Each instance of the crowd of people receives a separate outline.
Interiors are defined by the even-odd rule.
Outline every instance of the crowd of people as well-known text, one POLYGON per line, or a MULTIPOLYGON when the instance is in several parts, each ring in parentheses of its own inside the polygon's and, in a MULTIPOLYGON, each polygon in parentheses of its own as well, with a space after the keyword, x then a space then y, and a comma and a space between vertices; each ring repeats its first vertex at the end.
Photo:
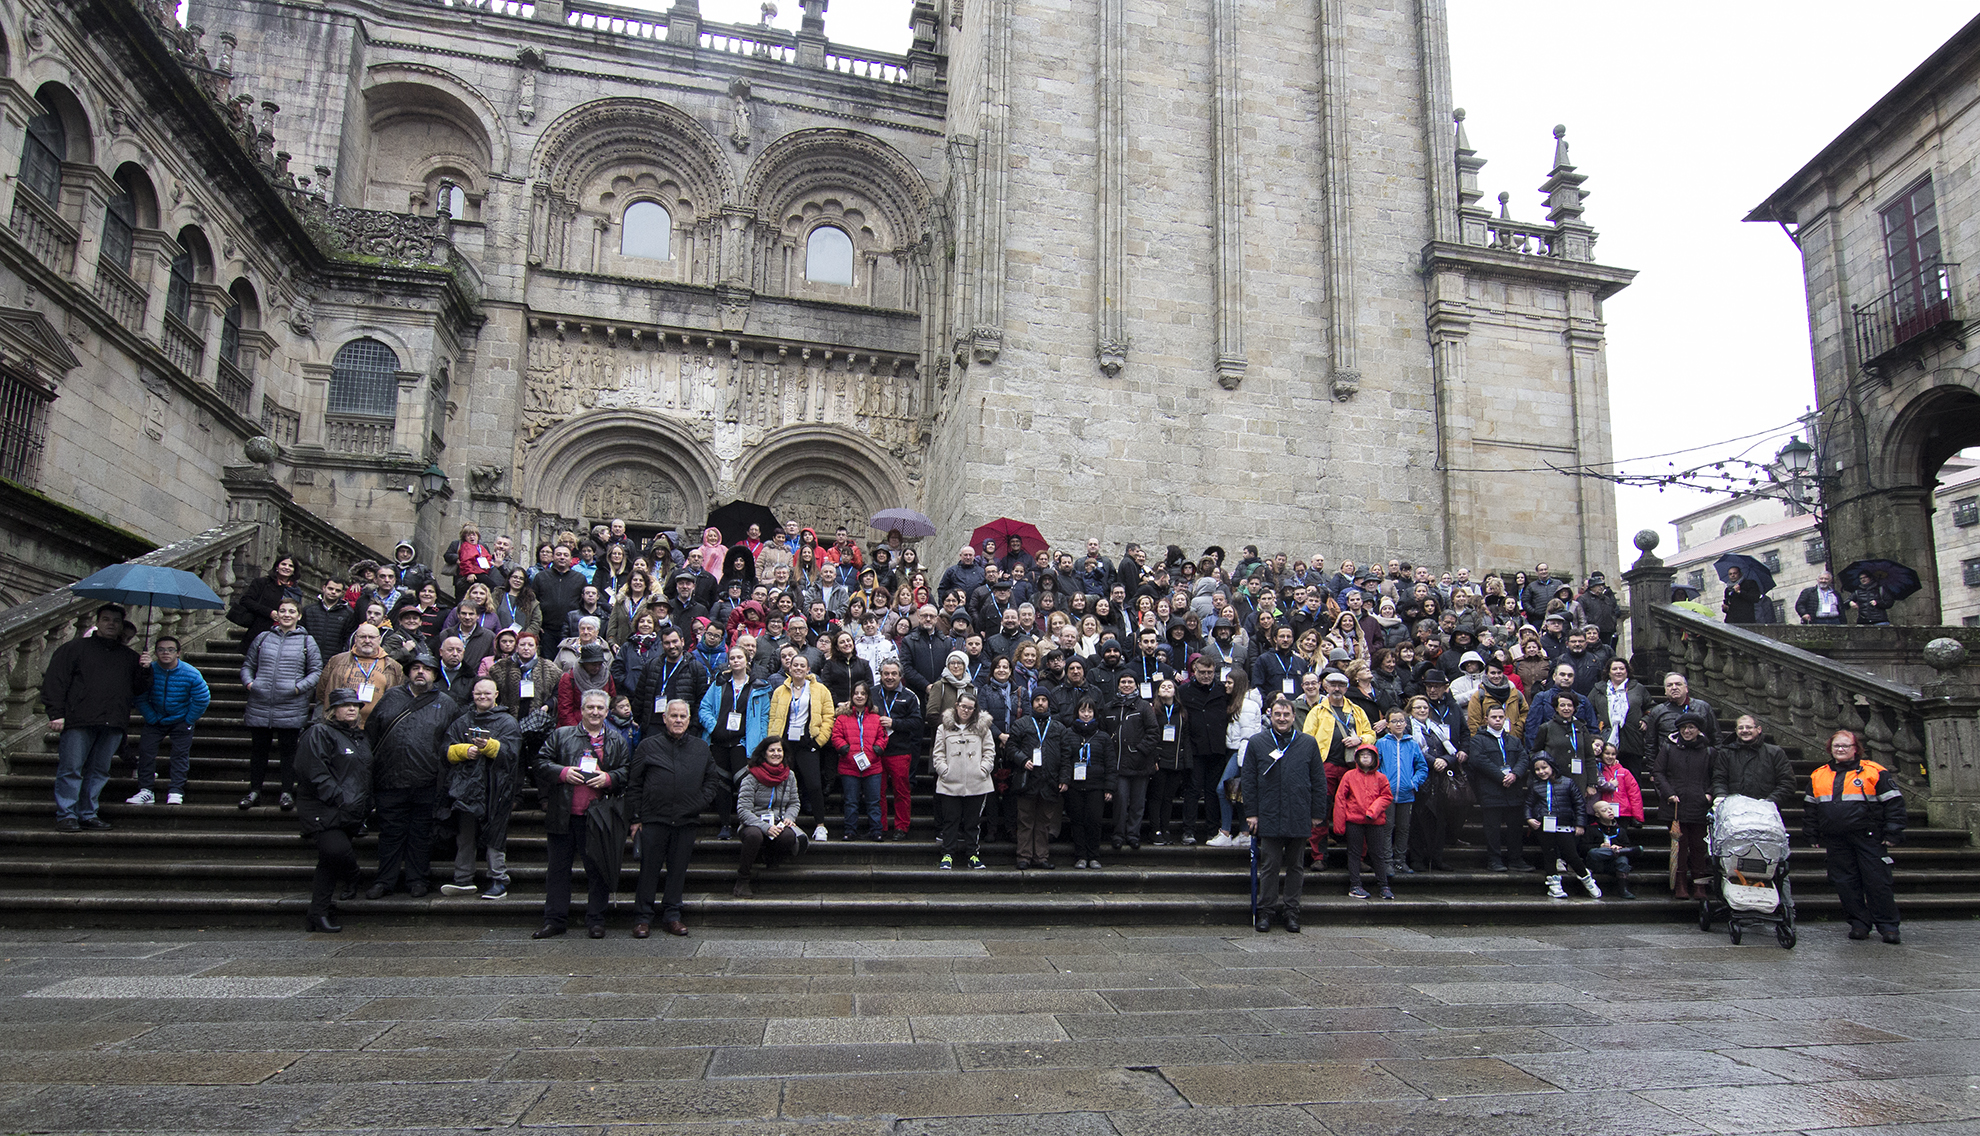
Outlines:
MULTIPOLYGON (((728 542, 712 527, 692 546, 669 532, 641 542, 619 520, 543 542, 524 563, 510 540, 465 526, 440 559, 451 593, 405 541, 388 564, 361 562, 309 594, 295 558, 282 553, 228 613, 242 627, 250 771, 240 808, 292 809, 319 852, 308 927, 336 931, 333 899, 356 894, 355 839, 368 825, 379 831, 378 865, 366 897, 429 892, 437 823, 452 831, 455 859, 444 895, 506 898, 508 821, 526 787, 538 792, 550 853, 542 937, 566 932, 573 865, 585 865, 587 932, 599 938, 629 837, 639 862, 634 934, 681 933, 685 874, 704 813, 737 848, 736 897, 752 896, 754 874, 828 840, 907 840, 919 770, 932 773, 936 868, 986 871, 985 843, 1010 841, 1018 870, 1053 870, 1053 844, 1068 829, 1074 870, 1101 871, 1109 850, 1168 844, 1258 848, 1260 932, 1277 920, 1296 932, 1305 869, 1332 854, 1348 868, 1350 897, 1393 899, 1398 878, 1449 869, 1446 850, 1476 815, 1491 872, 1541 870, 1548 895, 1565 899, 1568 881, 1600 899, 1599 871, 1629 900, 1647 781, 1657 786, 1673 837, 1675 895, 1696 899, 1712 878, 1703 843, 1705 809, 1729 792, 1787 803, 1798 795, 1786 757, 1747 716, 1723 742, 1713 709, 1673 673, 1653 696, 1615 652, 1620 604, 1599 571, 1575 588, 1541 564, 1511 577, 1309 558, 1126 546, 1117 562, 1089 539, 1080 553, 989 541, 935 567, 897 533, 864 548, 840 528, 828 544, 795 523, 728 542)), ((156 756, 170 742, 166 805, 183 804, 193 735, 211 692, 169 638, 140 655, 121 608, 106 604, 91 632, 57 651, 42 690, 61 755, 55 789, 58 828, 107 828, 95 805, 134 704, 142 715, 134 805, 156 804, 156 756)), ((1864 804, 1862 763, 1805 816, 1863 813, 1815 834, 1852 854, 1853 923, 1898 934, 1882 843, 1902 838, 1903 803, 1887 783, 1864 804)))

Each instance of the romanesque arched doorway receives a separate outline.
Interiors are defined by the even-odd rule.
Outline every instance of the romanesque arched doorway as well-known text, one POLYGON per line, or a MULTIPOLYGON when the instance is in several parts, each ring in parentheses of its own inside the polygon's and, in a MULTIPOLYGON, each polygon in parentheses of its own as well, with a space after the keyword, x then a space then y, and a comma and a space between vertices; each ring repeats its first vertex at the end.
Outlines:
POLYGON ((701 522, 716 491, 718 464, 707 443, 696 437, 686 424, 646 411, 594 411, 560 422, 522 449, 520 486, 525 519, 540 532, 566 526, 581 531, 590 524, 622 516, 639 536, 664 529, 692 529, 701 522))
POLYGON ((1924 584, 1923 592, 1893 609, 1893 619, 1903 623, 1937 624, 1946 621, 1947 590, 1966 591, 1960 560, 1970 558, 1970 553, 1955 557, 1950 564, 1941 562, 1941 544, 1966 524, 1955 517, 1938 515, 1955 504, 1937 493, 1947 461, 1980 443, 1980 375, 1949 370, 1932 375, 1890 418, 1866 493, 1845 493, 1828 520, 1835 568, 1858 558, 1887 557, 1914 567, 1924 584))

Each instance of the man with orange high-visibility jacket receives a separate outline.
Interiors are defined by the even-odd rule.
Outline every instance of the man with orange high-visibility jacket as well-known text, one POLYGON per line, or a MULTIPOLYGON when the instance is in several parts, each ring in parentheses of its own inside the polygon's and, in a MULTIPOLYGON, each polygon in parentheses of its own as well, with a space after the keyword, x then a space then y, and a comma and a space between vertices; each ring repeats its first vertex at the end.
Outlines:
POLYGON ((1813 770, 1804 815, 1804 836, 1825 848, 1827 873, 1850 923, 1849 939, 1866 940, 1874 926, 1886 944, 1900 943, 1899 915, 1894 896, 1889 848, 1902 841, 1906 820, 1906 806, 1891 771, 1863 757, 1863 742, 1853 731, 1839 730, 1831 737, 1827 763, 1813 770))

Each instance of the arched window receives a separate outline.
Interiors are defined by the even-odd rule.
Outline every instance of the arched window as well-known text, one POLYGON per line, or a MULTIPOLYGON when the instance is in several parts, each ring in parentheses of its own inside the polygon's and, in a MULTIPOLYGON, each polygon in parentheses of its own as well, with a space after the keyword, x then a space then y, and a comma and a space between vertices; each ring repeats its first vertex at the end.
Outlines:
POLYGON ((805 277, 810 282, 843 285, 851 285, 854 281, 854 249, 851 237, 842 229, 827 224, 813 230, 807 239, 805 277))
POLYGON ((171 264, 166 301, 166 312, 182 323, 190 323, 191 290, 196 274, 195 260, 191 251, 181 246, 174 256, 171 264))
POLYGON ((656 202, 643 200, 634 203, 625 210, 622 221, 621 255, 659 260, 670 259, 672 219, 668 211, 656 202))
POLYGON ((220 341, 220 354, 223 361, 239 369, 240 335, 243 318, 243 306, 237 298, 231 300, 223 318, 220 341))
POLYGON ((467 207, 467 197, 464 189, 459 183, 443 186, 439 203, 450 218, 460 220, 465 218, 467 207))
POLYGON ((120 179, 115 193, 107 200, 101 245, 101 260, 127 272, 131 269, 134 233, 137 226, 136 203, 127 186, 120 179))
POLYGON ((1726 518, 1720 529, 1720 536, 1726 536, 1744 529, 1748 526, 1748 522, 1741 516, 1735 514, 1726 518))
POLYGON ((33 191, 43 202, 53 205, 59 202, 62 176, 60 167, 68 155, 67 130, 58 112, 38 96, 36 102, 42 111, 28 121, 19 176, 21 184, 33 191))
POLYGON ((332 414, 387 418, 396 417, 399 359, 391 348, 376 340, 365 338, 345 344, 336 354, 329 386, 328 411, 332 414))

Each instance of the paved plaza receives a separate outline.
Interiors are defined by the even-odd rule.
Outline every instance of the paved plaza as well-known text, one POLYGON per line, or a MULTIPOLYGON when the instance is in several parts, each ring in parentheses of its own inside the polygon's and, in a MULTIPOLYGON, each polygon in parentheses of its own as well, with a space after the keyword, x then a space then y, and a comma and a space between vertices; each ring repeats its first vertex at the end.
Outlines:
POLYGON ((1980 923, 1908 923, 1903 947, 1846 941, 1840 924, 1810 924, 1792 953, 1757 935, 1741 946, 1680 926, 1569 928, 1309 927, 1306 933, 1118 928, 706 932, 687 939, 530 940, 517 931, 369 931, 354 921, 341 937, 256 931, 0 932, 0 1132, 462 1132, 521 1128, 579 1132, 1148 1136, 1168 1133, 1645 1136, 1686 1133, 1864 1133, 1943 1136, 1980 1133, 1980 923))

